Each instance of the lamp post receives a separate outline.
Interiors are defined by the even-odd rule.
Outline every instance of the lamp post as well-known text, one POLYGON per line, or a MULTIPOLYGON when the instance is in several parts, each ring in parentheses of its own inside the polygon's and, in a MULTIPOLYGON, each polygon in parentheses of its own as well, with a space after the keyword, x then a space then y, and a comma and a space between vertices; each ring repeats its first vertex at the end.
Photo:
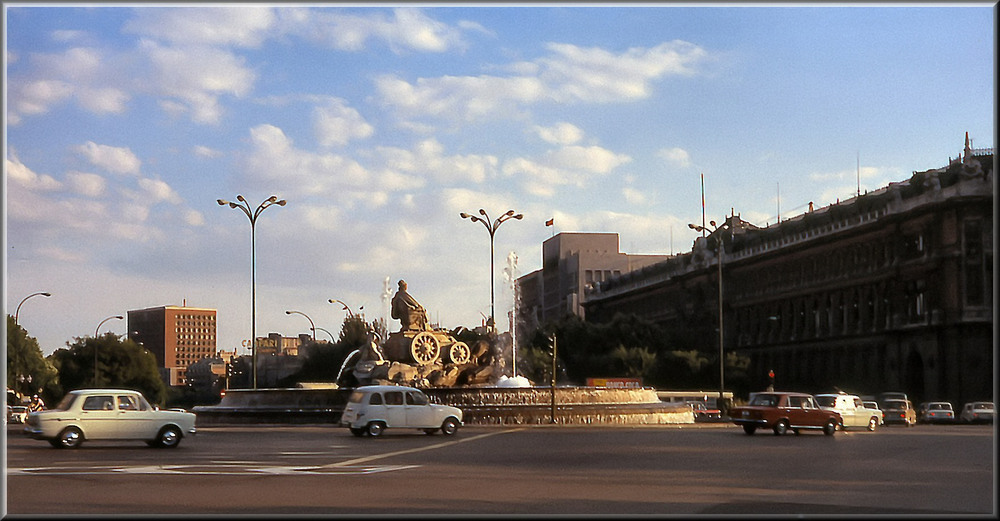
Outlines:
POLYGON ((512 218, 519 220, 523 219, 523 214, 515 214, 514 210, 509 210, 491 223, 491 221, 484 209, 480 209, 479 213, 482 217, 471 215, 463 212, 459 214, 462 219, 468 218, 473 222, 478 222, 482 223, 489 233, 491 250, 490 259, 490 278, 491 300, 491 312, 489 320, 495 329, 495 301, 494 278, 494 240, 496 231, 502 223, 512 218))
MULTIPOLYGON (((16 309, 14 318, 15 320, 15 324, 19 325, 19 311, 24 302, 33 297, 40 296, 50 297, 52 293, 46 292, 37 292, 32 294, 31 294, 21 300, 16 309)), ((23 378, 19 373, 18 367, 20 359, 19 354, 20 349, 17 348, 13 349, 12 366, 12 371, 14 379, 23 378)))
POLYGON ((722 258, 724 251, 724 247, 721 230, 726 226, 724 222, 722 227, 717 226, 714 220, 708 223, 714 228, 711 231, 703 226, 692 224, 687 225, 693 230, 705 233, 710 231, 710 235, 715 238, 717 249, 718 283, 718 328, 719 334, 718 338, 719 346, 719 403, 717 407, 721 409, 724 398, 724 341, 723 318, 723 290, 722 267, 722 258))
POLYGON ((316 332, 315 334, 316 329, 315 325, 313 321, 309 316, 302 312, 293 310, 286 310, 285 313, 289 315, 294 314, 299 314, 303 316, 309 320, 311 327, 312 335, 312 339, 315 344, 316 341, 316 332))
POLYGON ((353 317, 355 315, 354 314, 346 303, 337 299, 329 299, 329 303, 333 304, 338 303, 342 305, 344 311, 347 311, 349 317, 353 317))
POLYGON ((250 205, 242 195, 237 195, 238 203, 231 202, 218 198, 217 203, 222 206, 229 206, 234 209, 239 208, 248 218, 251 225, 251 264, 252 286, 252 322, 251 349, 253 372, 253 388, 257 389, 257 360, 256 337, 255 314, 255 225, 258 217, 263 210, 273 205, 285 206, 286 200, 278 200, 277 196, 272 195, 258 206, 255 211, 251 211, 250 205))
POLYGON ((315 330, 319 330, 324 332, 326 333, 330 336, 331 340, 332 343, 336 343, 336 341, 332 333, 326 329, 324 328, 318 327, 314 327, 313 330, 315 336, 315 330))
POLYGON ((115 316, 111 316, 104 319, 100 322, 95 330, 94 341, 94 388, 99 387, 98 372, 98 344, 97 344, 99 332, 102 325, 106 322, 113 319, 124 319, 123 315, 117 315, 115 316))

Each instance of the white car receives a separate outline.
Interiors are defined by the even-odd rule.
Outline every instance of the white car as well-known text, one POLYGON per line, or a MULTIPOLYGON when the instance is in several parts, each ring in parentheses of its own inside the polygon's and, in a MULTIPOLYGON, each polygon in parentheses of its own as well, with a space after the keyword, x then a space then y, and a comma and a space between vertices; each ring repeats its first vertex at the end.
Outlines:
POLYGON ((380 436, 386 428, 411 428, 423 430, 426 434, 433 434, 439 430, 446 435, 453 435, 462 424, 463 412, 458 408, 430 403, 427 395, 418 389, 404 386, 382 385, 357 387, 350 396, 341 417, 340 425, 348 427, 355 436, 367 435, 374 437, 380 436))
POLYGON ((995 416, 995 407, 993 402, 971 402, 964 405, 959 418, 962 422, 971 423, 976 422, 993 423, 995 416))
POLYGON ((884 424, 884 414, 881 410, 877 402, 869 400, 863 400, 863 404, 865 408, 876 410, 878 411, 879 423, 880 426, 884 424))
POLYGON ((14 423, 23 424, 29 411, 28 407, 22 406, 7 406, 8 412, 7 419, 10 423, 14 423))
POLYGON ((143 440, 150 446, 170 448, 176 447, 184 436, 196 434, 195 414, 178 409, 162 410, 150 405, 140 392, 132 390, 116 389, 84 389, 69 392, 55 408, 29 413, 24 432, 33 438, 47 441, 55 448, 77 448, 84 440, 143 440))
POLYGON ((821 394, 815 395, 815 399, 820 408, 837 412, 842 416, 841 428, 860 427, 865 427, 870 431, 874 431, 882 422, 883 415, 881 410, 866 407, 859 396, 843 393, 836 394, 821 394))

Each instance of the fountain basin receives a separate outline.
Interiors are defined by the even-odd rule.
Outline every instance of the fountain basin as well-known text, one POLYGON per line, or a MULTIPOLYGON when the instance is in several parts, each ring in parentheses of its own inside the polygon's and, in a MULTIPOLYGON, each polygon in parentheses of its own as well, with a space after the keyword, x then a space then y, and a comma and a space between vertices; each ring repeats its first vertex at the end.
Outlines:
MULTIPOLYGON (((456 406, 463 410, 465 425, 571 424, 576 425, 668 424, 694 423, 693 413, 688 405, 660 401, 654 389, 619 389, 584 387, 555 387, 555 422, 552 413, 552 389, 548 387, 515 388, 505 387, 476 387, 472 388, 431 388, 423 390, 433 403, 456 406)), ((337 424, 352 389, 296 389, 229 390, 218 406, 194 406, 198 426, 234 424, 337 424)))

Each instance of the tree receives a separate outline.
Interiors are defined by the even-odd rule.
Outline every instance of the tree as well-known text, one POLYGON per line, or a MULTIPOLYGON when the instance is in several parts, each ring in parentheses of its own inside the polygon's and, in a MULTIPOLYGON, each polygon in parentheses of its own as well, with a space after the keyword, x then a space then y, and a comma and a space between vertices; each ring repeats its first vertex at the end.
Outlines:
POLYGON ((655 366, 657 358, 656 353, 652 352, 646 347, 635 347, 627 348, 620 343, 611 353, 611 357, 617 361, 624 372, 625 376, 635 378, 648 378, 655 366))
POLYGON ((44 358, 36 338, 28 336, 27 331, 15 322, 13 316, 7 315, 7 381, 10 388, 15 390, 18 395, 29 395, 37 393, 40 388, 43 399, 48 403, 52 403, 57 396, 58 376, 54 367, 44 358))
POLYGON ((125 339, 110 332, 96 338, 91 337, 75 338, 72 344, 67 343, 68 348, 57 350, 51 357, 59 375, 59 380, 64 391, 95 386, 95 348, 97 357, 96 368, 99 379, 96 383, 102 387, 134 389, 140 391, 152 403, 163 405, 167 397, 167 387, 160 377, 155 357, 130 339, 125 339))

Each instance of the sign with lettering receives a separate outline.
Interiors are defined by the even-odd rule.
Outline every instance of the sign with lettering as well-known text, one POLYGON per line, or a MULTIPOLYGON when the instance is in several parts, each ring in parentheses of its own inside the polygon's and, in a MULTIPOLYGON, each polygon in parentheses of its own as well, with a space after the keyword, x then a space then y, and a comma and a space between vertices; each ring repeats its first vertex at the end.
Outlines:
POLYGON ((641 388, 643 387, 641 378, 588 378, 585 384, 589 387, 620 388, 641 388))

